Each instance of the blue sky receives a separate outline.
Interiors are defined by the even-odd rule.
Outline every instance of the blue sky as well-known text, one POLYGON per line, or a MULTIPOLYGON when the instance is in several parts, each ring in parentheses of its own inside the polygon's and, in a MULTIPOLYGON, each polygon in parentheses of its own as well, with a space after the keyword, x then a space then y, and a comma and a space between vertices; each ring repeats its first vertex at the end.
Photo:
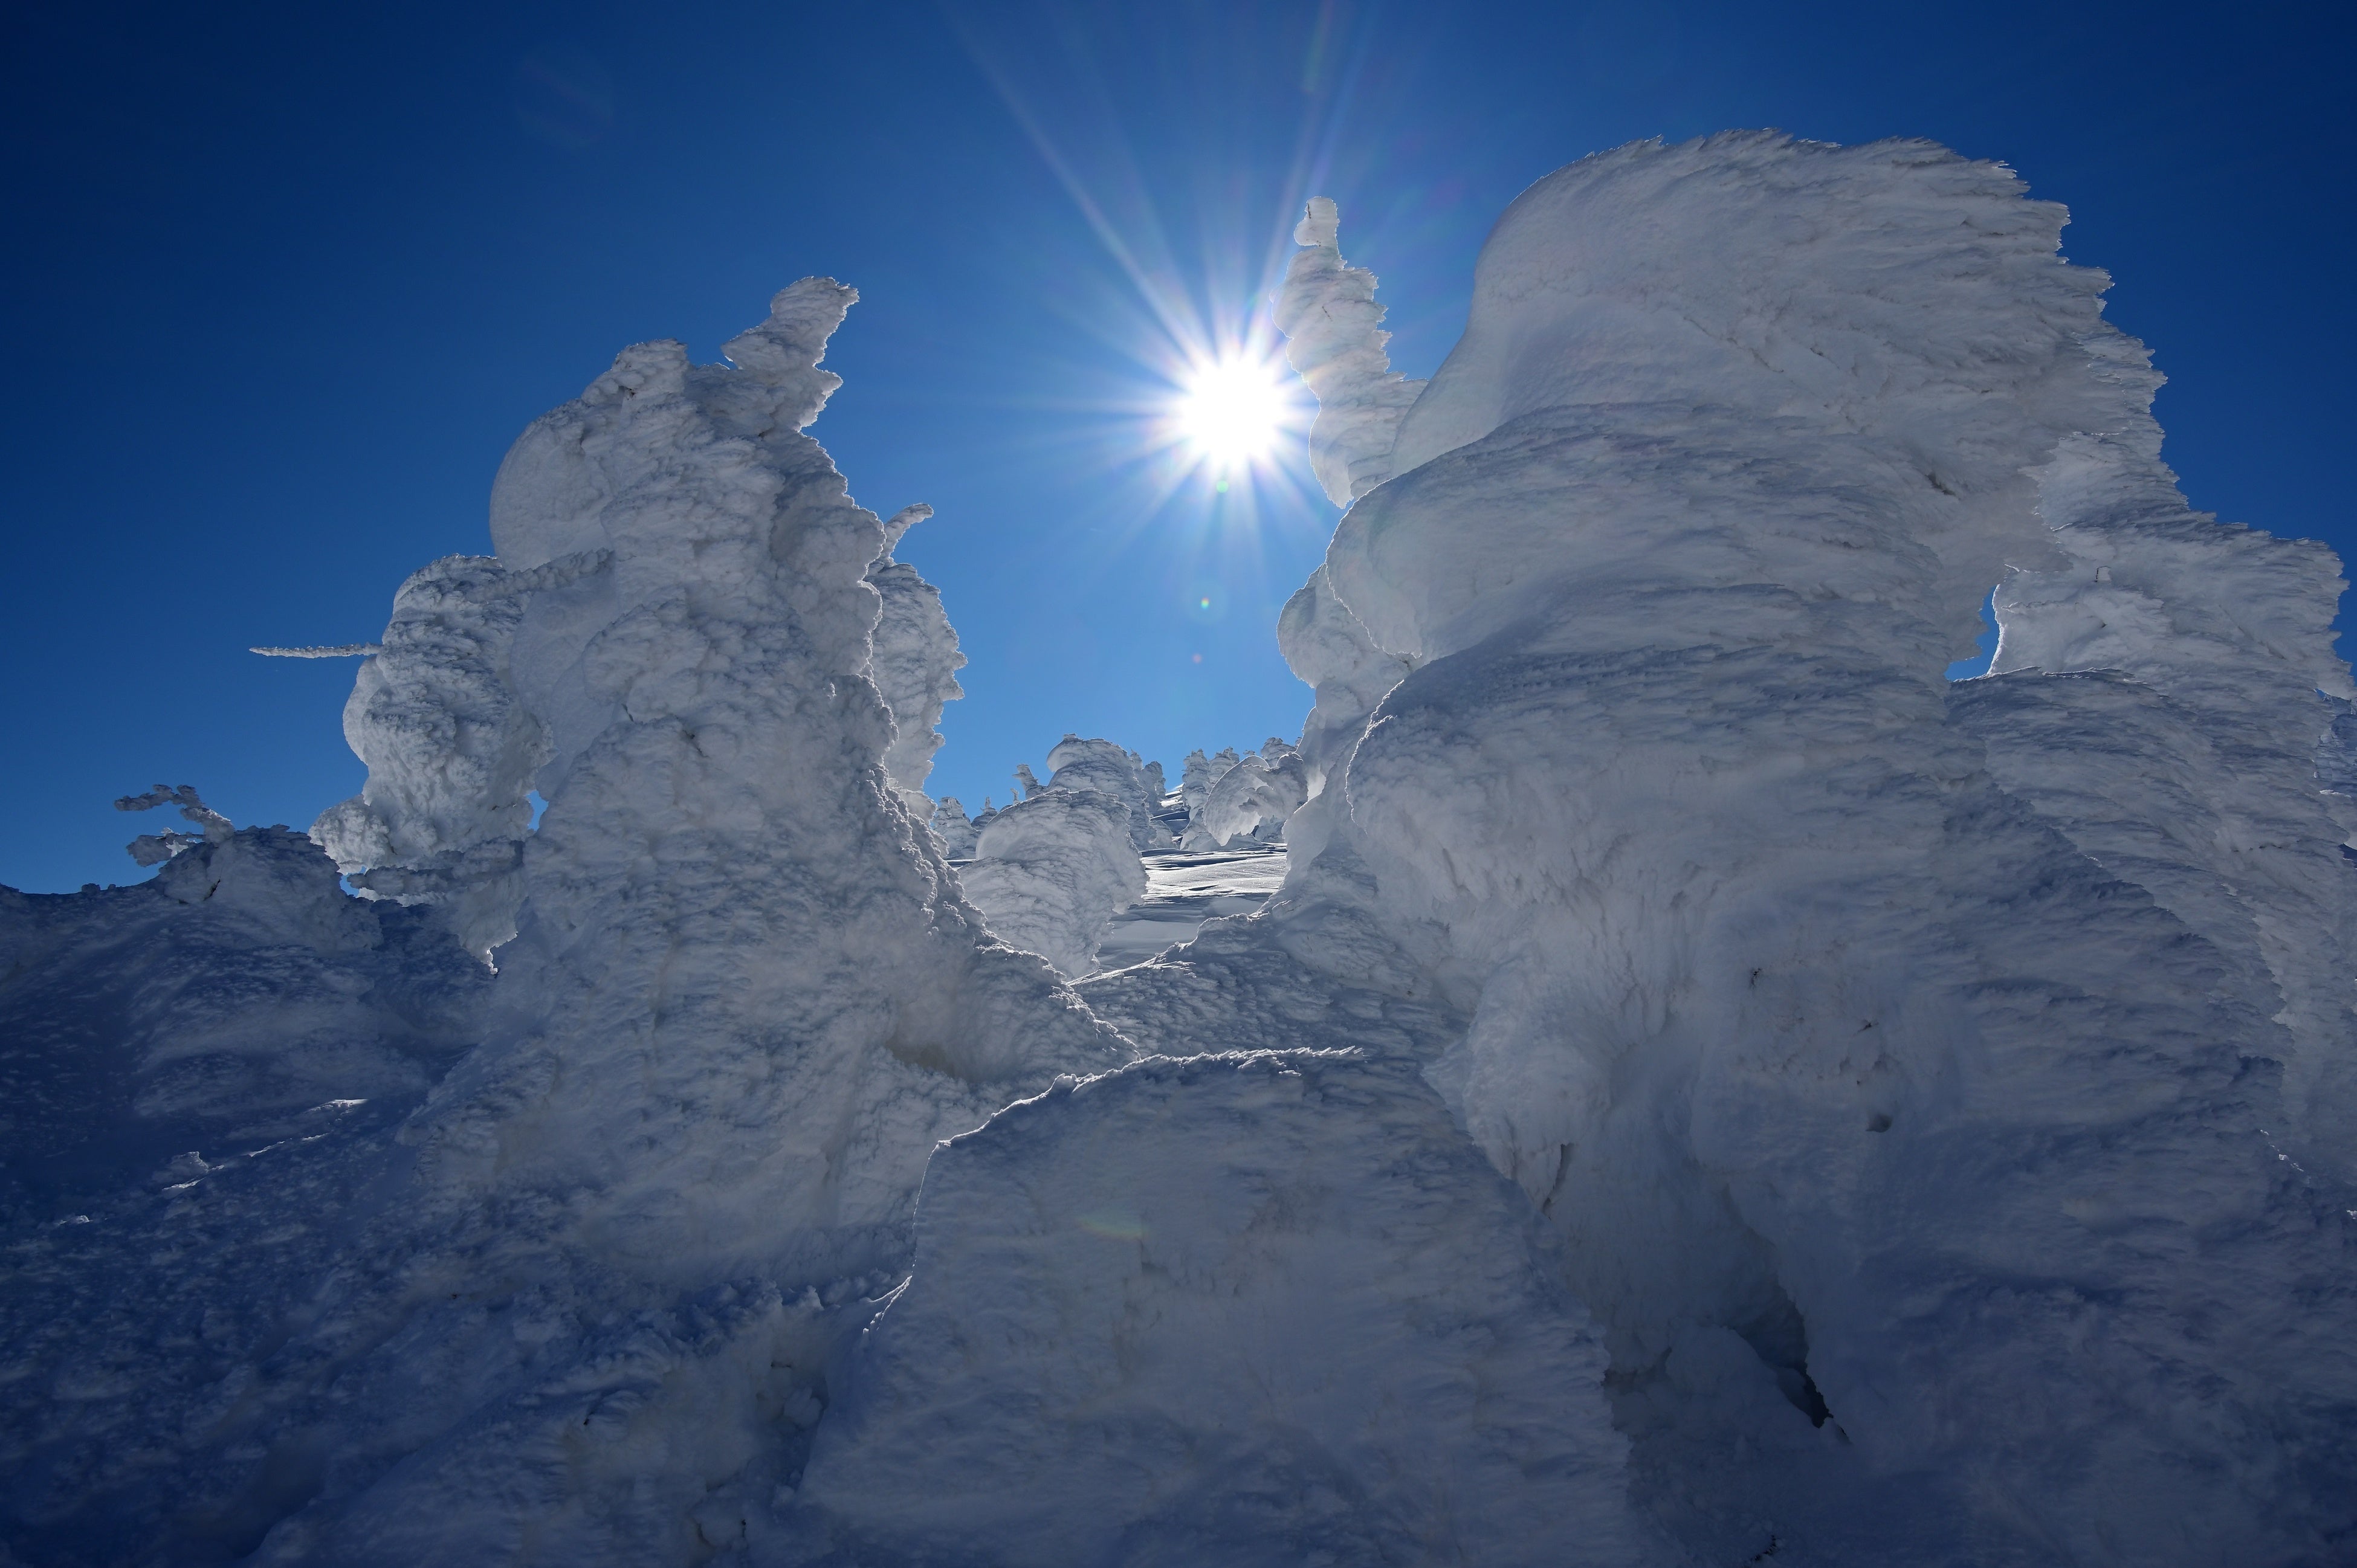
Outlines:
POLYGON ((351 664, 257 660, 246 646, 372 639, 404 575, 440 553, 485 551, 488 482, 512 436, 636 340, 673 336, 705 359, 795 276, 831 273, 864 291, 828 361, 847 383, 814 430, 868 506, 935 505, 901 553, 941 585, 971 660, 933 782, 974 806, 1071 728, 1162 757, 1296 732, 1309 699, 1275 653, 1274 613, 1318 558, 1334 516, 1301 475, 1219 494, 1205 475, 1168 491, 1134 409, 1155 395, 1170 320, 1249 320, 1308 194, 1340 201, 1345 253, 1381 273, 1399 369, 1428 374, 1457 335, 1482 234, 1513 193, 1556 166, 1628 139, 1767 124, 1833 142, 1914 134, 2010 164, 2075 213, 2065 252, 2113 271, 2112 319, 2149 341, 2171 380, 2159 411, 2191 500, 2254 526, 2356 546, 2343 478, 2352 403, 2351 27, 2343 6, 1443 5, 1275 0, 1254 4, 650 5, 592 2, 556 7, 49 7, 13 21, 0 104, 10 226, 0 603, 0 883, 42 892, 136 878, 112 798, 157 781, 194 783, 235 821, 302 824, 361 783, 339 726, 351 664))

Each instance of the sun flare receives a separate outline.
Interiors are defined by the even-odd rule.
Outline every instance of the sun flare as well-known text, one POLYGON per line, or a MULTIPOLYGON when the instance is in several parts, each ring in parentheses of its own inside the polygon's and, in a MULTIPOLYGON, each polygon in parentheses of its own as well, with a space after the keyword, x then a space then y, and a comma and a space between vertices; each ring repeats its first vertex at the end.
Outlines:
POLYGON ((1185 379, 1173 413, 1179 435, 1203 462, 1222 469, 1250 465, 1272 455, 1293 410, 1277 366, 1242 356, 1200 363, 1185 379))

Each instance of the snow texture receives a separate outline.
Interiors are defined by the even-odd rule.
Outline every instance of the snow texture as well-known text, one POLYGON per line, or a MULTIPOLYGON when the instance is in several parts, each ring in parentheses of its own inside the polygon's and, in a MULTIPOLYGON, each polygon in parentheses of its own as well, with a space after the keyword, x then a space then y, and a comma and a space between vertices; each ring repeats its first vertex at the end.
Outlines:
MULTIPOLYGON (((677 343, 644 344, 517 441, 493 490, 494 559, 437 562, 404 587, 382 653, 364 665, 350 716, 372 786, 322 829, 340 855, 439 875, 452 857, 521 831, 525 788, 548 800, 537 832, 522 835, 516 923, 463 1057, 397 1128, 373 1122, 311 1179, 234 1183, 211 1227, 139 1210, 111 1220, 129 1251, 43 1241, 69 1299, 102 1299, 133 1256, 171 1254, 223 1303, 154 1347, 102 1337, 65 1359, 16 1360, 14 1437, 12 1548, 42 1560, 383 1563, 525 1561, 688 1563, 710 1553, 695 1513, 770 1498, 825 1399, 824 1357, 842 1308, 905 1272, 915 1189, 932 1145, 1054 1078, 1116 1066, 1131 1054, 1038 960, 993 941, 884 772, 893 728, 870 671, 885 532, 802 430, 837 382, 814 367, 853 291, 813 279, 780 294, 767 321, 726 346, 735 366, 694 367, 677 343), (189 1238, 158 1253, 156 1225, 189 1238)), ((318 879, 348 923, 391 919, 336 893, 333 867, 314 856, 318 879)), ((120 972, 83 968, 74 983, 120 991, 120 972)))
POLYGON ((923 787, 942 740, 936 728, 946 703, 963 695, 954 672, 967 663, 942 604, 939 590, 910 567, 891 558, 893 550, 909 527, 933 515, 931 508, 920 504, 902 509, 885 523, 886 550, 868 569, 866 577, 882 601, 873 639, 872 669, 878 692, 893 718, 896 734, 884 757, 887 774, 910 811, 923 818, 932 811, 923 787))
POLYGON ((468 1046, 490 979, 427 911, 348 897, 328 858, 299 833, 258 827, 187 847, 145 884, 58 897, 0 891, 0 1219, 7 1230, 8 1283, 0 1299, 0 1538, 22 1563, 216 1563, 243 1556, 299 1495, 318 1451, 254 1418, 269 1387, 263 1363, 304 1317, 383 1164, 393 1131, 468 1046))
POLYGON ((235 832, 230 820, 207 806, 191 785, 173 787, 159 784, 141 795, 122 797, 114 802, 117 811, 142 811, 168 804, 178 805, 183 819, 199 827, 196 835, 169 830, 163 834, 139 834, 125 848, 135 862, 144 867, 159 865, 200 843, 221 843, 235 832))
POLYGON ((975 852, 979 832, 978 825, 966 815, 962 802, 954 796, 943 796, 935 803, 929 823, 944 855, 953 861, 971 858, 975 852))
POLYGON ((527 596, 604 569, 610 556, 593 552, 521 574, 497 559, 450 555, 420 570, 401 586, 377 653, 361 666, 343 716, 347 742, 370 769, 361 795, 330 809, 313 825, 312 835, 364 893, 405 903, 444 906, 462 942, 483 958, 514 934, 523 840, 532 818, 531 781, 549 754, 545 725, 516 700, 508 665, 527 596))
POLYGON ((1621 1488, 1624 1447, 1600 1392, 1603 1353, 1544 1250, 1535 1215, 1466 1142, 1412 1062, 1294 1053, 1149 1062, 1017 1104, 936 1155, 927 1176, 914 1273, 865 1335, 807 1473, 802 1498, 897 1561, 938 1561, 952 1543, 975 1542, 975 1559, 1027 1568, 1081 1563, 1467 1563, 1501 1565, 1630 1562, 1636 1541, 1621 1488))
POLYGON ((371 656, 383 651, 381 644, 356 643, 349 644, 294 647, 275 646, 257 646, 250 648, 249 651, 265 657, 307 659, 324 659, 371 656))
POLYGON ((1220 753, 1208 757, 1199 748, 1189 754, 1182 763, 1182 800, 1190 819, 1207 798, 1211 789, 1229 768, 1232 768, 1240 759, 1233 747, 1222 747, 1220 753))
POLYGON ((1235 851, 1202 854, 1167 850, 1144 857, 1147 884, 1146 894, 1114 918, 1100 943, 1097 962, 1100 971, 1147 960, 1170 948, 1193 940, 1209 919, 1252 914, 1266 903, 1283 882, 1287 860, 1283 847, 1254 843, 1235 851))
POLYGON ((957 655, 938 596, 890 558, 899 528, 856 503, 807 427, 838 383, 818 362, 854 292, 804 279, 709 367, 646 343, 518 439, 492 493, 493 556, 436 561, 404 584, 345 716, 369 782, 313 830, 234 829, 183 786, 122 802, 177 806, 202 832, 143 836, 151 882, 51 898, 0 890, 0 1561, 30 1564, 655 1564, 1736 1563, 2296 1568, 2348 1560, 2357 1531, 2356 693, 2329 644, 2340 566, 2330 553, 2190 513, 2160 460, 2147 353, 2102 320, 2103 276, 2061 260, 2062 213, 2003 168, 1909 140, 1844 148, 1760 133, 1619 148, 1549 175, 1513 203, 1483 248, 1464 338, 1426 386, 1388 371, 1372 276, 1342 263, 1332 204, 1312 203, 1278 313, 1322 406, 1312 462, 1347 514, 1276 631, 1317 703, 1296 746, 1188 758, 1181 791, 1110 742, 1067 740, 1049 785, 978 820, 920 791, 957 655), (1948 683, 1994 583, 2002 637, 1991 675, 1948 683), (1188 838, 1238 842, 1226 857, 1139 846, 1183 812, 1188 838), (1157 900, 1200 928, 1163 946, 1157 900))

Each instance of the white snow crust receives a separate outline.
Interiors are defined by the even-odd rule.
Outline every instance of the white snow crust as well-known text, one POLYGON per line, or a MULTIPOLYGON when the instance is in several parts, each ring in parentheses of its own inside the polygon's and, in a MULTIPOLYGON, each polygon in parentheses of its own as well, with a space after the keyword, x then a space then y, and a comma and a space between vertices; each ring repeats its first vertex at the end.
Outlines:
POLYGON ((1153 957, 1165 950, 1193 940, 1208 919, 1252 914, 1266 904, 1283 883, 1287 859, 1284 846, 1253 843, 1234 851, 1206 853, 1166 851, 1145 858, 1147 888, 1138 900, 1117 914, 1100 940, 1097 962, 1100 970, 1118 968, 1153 957))
POLYGON ((986 1542, 987 1561, 1015 1565, 1455 1562, 1507 1564, 1631 1561, 1636 1542, 1620 1484, 1624 1445, 1598 1391, 1604 1359, 1583 1312, 1544 1261, 1534 1214, 1466 1142, 1412 1062, 1305 1053, 1151 1061, 1019 1104, 937 1155, 928 1173, 914 1273, 863 1336, 836 1417, 822 1431, 802 1496, 864 1541, 927 1562, 955 1540, 986 1542))
POLYGON ((2059 257, 2063 214, 2003 168, 1909 140, 1844 148, 1757 132, 1599 154, 1534 185, 1484 246, 1465 337, 1428 385, 1389 371, 1372 275, 1343 262, 1334 205, 1312 202, 1277 311, 1320 407, 1311 461, 1346 515, 1275 630, 1316 703, 1297 742, 1187 758, 1180 790, 1117 744, 1069 736, 1018 802, 976 819, 922 792, 960 658, 940 596, 890 551, 922 507, 879 521, 804 432, 838 382, 818 364, 854 291, 804 279, 710 367, 644 343, 517 440, 492 494, 493 555, 436 561, 403 585, 363 656, 345 726, 369 782, 312 830, 234 829, 184 786, 150 791, 202 830, 141 838, 151 882, 51 898, 0 890, 0 1563, 755 1565, 1784 1564, 2299 1568, 2346 1560, 2357 1537, 2356 692, 2329 643, 2341 569, 2330 553, 2190 512, 2160 457, 2147 354, 2101 317, 2102 276, 2059 257), (1948 683, 1993 584, 2002 639, 1989 676, 1948 683))

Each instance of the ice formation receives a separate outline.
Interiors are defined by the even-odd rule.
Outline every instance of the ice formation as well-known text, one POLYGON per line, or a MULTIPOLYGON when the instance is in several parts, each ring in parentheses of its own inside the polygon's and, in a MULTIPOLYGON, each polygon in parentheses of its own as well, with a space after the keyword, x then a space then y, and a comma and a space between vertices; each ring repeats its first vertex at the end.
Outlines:
POLYGON ((1186 756, 1182 765, 1181 797, 1189 817, 1199 811, 1219 779, 1241 759, 1232 747, 1222 747, 1219 753, 1208 757, 1199 748, 1186 756))
POLYGON ((1105 739, 1085 739, 1069 733, 1047 756, 1051 776, 1046 788, 1102 790, 1123 802, 1128 812, 1132 843, 1141 854, 1171 846, 1174 837, 1157 818, 1167 795, 1161 764, 1144 762, 1138 755, 1105 739))
POLYGON ((126 800, 190 816, 144 886, 0 901, 0 1058, 12 1288, 0 1302, 0 1539, 16 1563, 935 1563, 2318 1564, 2357 1542, 2357 1055, 2351 1008, 2357 696, 2328 641, 2340 571, 2330 553, 2190 513, 2161 461, 2145 350, 2101 319, 2102 278, 2058 257, 2062 216, 2003 169, 1912 141, 1843 148, 1752 133, 1598 155, 1533 186, 1485 245, 1465 338, 1428 385, 1388 370, 1372 276, 1342 262, 1333 205, 1312 203, 1278 311, 1321 407, 1311 459, 1346 516, 1276 632, 1316 703, 1297 743, 1188 758, 1178 802, 1121 746, 1070 736, 1015 804, 975 819, 921 792, 957 654, 938 596, 890 556, 897 528, 856 504, 807 426, 836 383, 816 365, 853 293, 806 279, 712 367, 650 343, 517 441, 493 492, 493 557, 438 561, 404 584, 346 714, 369 784, 303 839, 218 822, 184 789, 126 800), (1284 886, 1264 909, 1091 974, 1121 907, 1174 897, 1179 809, 1198 873, 1284 886), (2002 633, 1992 675, 1947 683, 1992 584, 2002 633))
POLYGON ((523 573, 493 557, 450 556, 427 565, 403 585, 377 652, 361 665, 343 716, 347 742, 370 769, 361 795, 330 809, 314 824, 313 836, 364 893, 402 902, 446 906, 458 940, 481 957, 513 936, 533 779, 548 757, 547 727, 516 700, 508 664, 527 596, 605 568, 609 557, 593 553, 523 573))
POLYGON ((181 817, 199 829, 195 834, 168 830, 161 834, 141 834, 125 846, 135 863, 144 867, 159 865, 200 843, 219 844, 231 838, 235 829, 228 819, 206 805, 192 785, 173 787, 159 784, 141 795, 122 797, 113 803, 119 811, 145 811, 166 804, 178 805, 181 817))
POLYGON ((942 796, 934 805, 929 822, 945 856, 952 860, 969 859, 974 853, 979 834, 979 824, 967 816, 962 802, 955 796, 942 796))
MULTIPOLYGON (((438 562, 404 587, 382 652, 363 666, 350 723, 371 787, 319 830, 341 858, 457 884, 483 846, 520 842, 514 924, 461 1058, 407 1119, 324 1155, 329 1175, 274 1188, 232 1159, 231 1230, 310 1234, 302 1273, 189 1264, 218 1293, 254 1293, 239 1310, 189 1308, 190 1346, 159 1390, 101 1371, 123 1342, 80 1347, 54 1364, 12 1359, 14 1463, 12 1549, 54 1559, 371 1563, 694 1561, 722 1511, 767 1508, 826 1395, 825 1348, 860 1299, 905 1270, 911 1204, 932 1145, 1061 1073, 1102 1071, 1131 1054, 1038 960, 992 940, 883 767, 894 730, 871 674, 884 525, 852 500, 807 425, 836 382, 814 365, 853 292, 815 279, 780 293, 767 321, 726 346, 734 366, 694 366, 677 343, 644 344, 517 441, 492 495, 494 559, 438 562), (320 1234, 323 1192, 370 1194, 320 1234), (527 787, 548 801, 535 832, 517 807, 527 787), (102 1402, 70 1391, 105 1375, 124 1391, 102 1402)), ((101 1219, 152 1250, 158 1229, 202 1245, 202 1203, 101 1219)), ((436 920, 451 954, 483 933, 473 910, 432 903, 404 917, 436 920)), ((383 917, 336 891, 333 867, 304 847, 354 941, 383 917)), ((91 990, 124 983, 117 957, 77 978, 91 990)), ((103 1261, 75 1287, 104 1294, 103 1261)), ((297 1020, 266 1016, 264 1042, 297 1020)))
POLYGON ((1313 198, 1294 236, 1298 246, 1276 303, 1275 322, 1288 338, 1287 358, 1318 400, 1319 410, 1309 436, 1310 466, 1331 500, 1345 507, 1398 471, 1393 454, 1400 424, 1426 387, 1391 371, 1384 347, 1390 335, 1378 329, 1384 312, 1375 302, 1376 279, 1371 272, 1345 264, 1339 251, 1339 211, 1333 200, 1313 198))
POLYGON ((882 601, 873 638, 872 672, 879 693, 896 725, 894 737, 884 757, 888 776, 911 811, 923 817, 932 811, 923 787, 942 740, 936 728, 946 703, 963 695, 954 673, 967 662, 941 602, 940 591, 909 565, 891 558, 900 538, 912 524, 933 515, 931 508, 920 503, 903 509, 885 522, 885 549, 866 574, 882 601))
POLYGON ((1112 919, 1146 890, 1146 873, 1132 838, 1133 815, 1128 802, 1103 790, 1049 787, 997 812, 977 835, 973 859, 959 873, 965 895, 983 912, 990 931, 1017 947, 1040 954, 1066 976, 1083 975, 1094 967, 1099 944, 1112 919))
POLYGON ((1182 847, 1192 849, 1225 849, 1245 842, 1270 843, 1282 838, 1287 819, 1307 800, 1306 768, 1293 746, 1274 736, 1259 752, 1243 757, 1234 766, 1222 772, 1206 793, 1200 807, 1190 812, 1182 847))
POLYGON ((1636 1495, 1705 1559, 1770 1545, 1833 1561, 2303 1562, 2351 1539, 2356 1391, 2342 1073, 2352 1058, 2346 811, 2316 789, 2315 738, 2350 688, 2325 631, 2341 583, 2330 553, 2189 514, 2160 462, 2145 350, 2101 320, 2102 277, 2058 259, 2061 208, 2027 200, 2010 172, 1913 142, 1848 149, 1749 134, 1627 148, 1561 170, 1518 199, 1484 248, 1466 337, 1399 424, 1387 482, 1360 499, 1285 625, 1286 652, 1320 696, 1305 736, 1320 797, 1267 939, 1317 966, 1338 929, 1355 980, 1377 935, 1397 950, 1397 989, 1440 998, 1464 1025, 1428 1070, 1466 1128, 1552 1222, 1573 1287, 1603 1325, 1636 1495), (2001 581, 1998 673, 1950 688, 1986 584, 2001 581))

